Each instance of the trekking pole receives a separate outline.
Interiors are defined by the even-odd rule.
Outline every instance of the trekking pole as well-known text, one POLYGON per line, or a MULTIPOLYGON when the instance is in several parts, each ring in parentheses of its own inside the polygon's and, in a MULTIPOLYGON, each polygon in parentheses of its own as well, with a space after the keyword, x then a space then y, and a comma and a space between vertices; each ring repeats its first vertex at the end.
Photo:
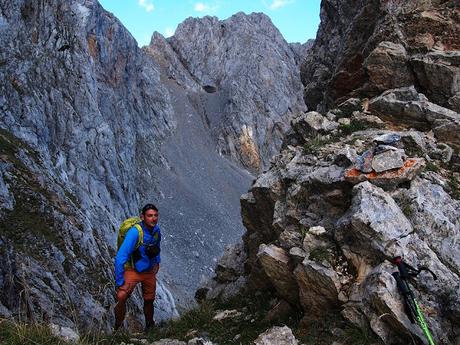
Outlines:
POLYGON ((398 267, 398 272, 394 272, 392 275, 396 280, 399 291, 404 296, 405 309, 411 322, 413 323, 417 322, 424 334, 427 340, 429 345, 436 345, 424 317, 412 291, 409 284, 409 278, 418 276, 421 271, 427 271, 431 273, 435 281, 437 279, 436 275, 431 270, 426 267, 421 267, 416 269, 404 262, 400 256, 399 256, 392 259, 392 263, 398 267))

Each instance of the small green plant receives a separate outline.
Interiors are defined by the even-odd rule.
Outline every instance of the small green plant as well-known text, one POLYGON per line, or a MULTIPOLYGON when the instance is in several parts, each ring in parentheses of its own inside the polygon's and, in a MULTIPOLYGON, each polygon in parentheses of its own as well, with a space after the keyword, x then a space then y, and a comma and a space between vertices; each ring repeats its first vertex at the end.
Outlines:
POLYGON ((453 176, 452 175, 448 181, 448 184, 451 190, 450 195, 454 198, 458 200, 460 200, 460 185, 457 179, 453 176))
POLYGON ((301 225, 300 228, 300 233, 302 238, 302 242, 303 241, 306 235, 309 231, 309 228, 305 226, 301 225))
POLYGON ((332 141, 330 137, 320 136, 322 135, 315 135, 317 136, 311 138, 308 142, 303 145, 304 152, 307 154, 314 154, 318 152, 321 147, 326 145, 330 143, 332 141))
POLYGON ((310 252, 309 259, 313 261, 319 262, 326 261, 330 261, 331 257, 331 253, 329 251, 326 247, 319 247, 315 248, 310 252))
POLYGON ((428 171, 439 172, 440 168, 432 161, 428 161, 426 164, 425 170, 428 171))
POLYGON ((410 204, 409 203, 405 203, 405 204, 401 206, 401 210, 405 216, 406 215, 408 218, 412 213, 412 209, 410 204))
POLYGON ((351 123, 349 124, 341 124, 339 128, 343 135, 348 135, 358 131, 364 130, 367 128, 365 124, 361 123, 362 122, 351 121, 351 123))

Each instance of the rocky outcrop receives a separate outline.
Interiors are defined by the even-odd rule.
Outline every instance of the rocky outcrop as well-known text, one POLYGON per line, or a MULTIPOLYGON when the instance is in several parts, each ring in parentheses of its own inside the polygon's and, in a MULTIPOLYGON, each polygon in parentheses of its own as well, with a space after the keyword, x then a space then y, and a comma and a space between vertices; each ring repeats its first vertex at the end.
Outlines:
MULTIPOLYGON (((48 318, 60 326, 78 328, 70 314, 74 309, 80 313, 83 327, 96 327, 94 320, 102 320, 102 327, 110 327, 113 298, 112 272, 116 229, 123 218, 137 214, 140 204, 154 201, 159 207, 164 234, 163 263, 159 278, 156 318, 160 319, 176 315, 175 302, 184 307, 194 305, 193 292, 200 279, 213 273, 212 265, 226 246, 244 232, 239 220, 238 201, 252 177, 248 172, 225 158, 232 159, 254 172, 267 166, 271 155, 279 149, 284 131, 292 115, 304 110, 298 65, 308 46, 289 46, 267 17, 261 14, 245 15, 241 13, 223 21, 208 17, 198 20, 190 19, 181 25, 176 37, 166 39, 155 32, 149 46, 140 49, 133 38, 115 17, 107 12, 94 0, 33 2, 20 0, 0 3, 0 43, 7 48, 0 52, 0 129, 0 223, 6 230, 0 236, 2 259, 0 286, 6 293, 0 297, 0 314, 13 317, 19 313, 48 318), (30 211, 33 215, 26 221, 20 216, 30 211), (51 311, 52 300, 61 307, 51 311)), ((245 282, 236 264, 222 262, 222 279, 234 285, 224 293, 232 296, 245 282)), ((142 306, 137 294, 132 300, 134 309, 142 306)))
POLYGON ((436 137, 445 142, 460 148, 460 139, 458 130, 460 125, 460 114, 447 108, 442 107, 437 104, 428 101, 425 95, 418 93, 413 86, 388 90, 372 100, 369 104, 369 110, 377 113, 378 117, 423 130, 432 129, 436 137))
POLYGON ((458 112, 458 100, 460 91, 458 81, 460 70, 458 36, 460 32, 460 25, 458 17, 458 4, 454 1, 414 1, 408 2, 372 0, 355 2, 328 0, 323 3, 321 11, 321 23, 315 43, 302 67, 302 81, 305 86, 305 100, 308 107, 313 110, 317 108, 323 110, 328 109, 351 97, 373 97, 388 89, 414 85, 432 102, 458 112))
POLYGON ((267 345, 271 344, 288 345, 297 345, 298 343, 297 339, 294 336, 291 330, 286 325, 282 327, 274 327, 259 335, 259 336, 254 342, 255 345, 267 345))
MULTIPOLYGON (((350 99, 339 108, 333 109, 325 115, 319 113, 303 114, 292 120, 292 127, 279 155, 273 158, 271 168, 255 181, 249 193, 241 197, 242 213, 247 232, 243 238, 248 258, 245 263, 246 289, 266 289, 275 291, 280 298, 294 305, 301 305, 307 327, 309 320, 339 311, 344 318, 358 327, 372 330, 384 343, 395 344, 411 341, 423 343, 423 335, 418 327, 410 322, 391 273, 398 269, 390 263, 393 257, 400 256, 413 266, 425 266, 438 275, 438 281, 427 275, 420 276, 414 289, 438 344, 454 343, 459 336, 456 326, 459 301, 456 292, 460 286, 459 250, 455 244, 460 234, 457 192, 451 187, 457 185, 460 175, 452 166, 454 159, 440 141, 448 138, 416 131, 397 131, 391 128, 404 120, 397 116, 390 122, 381 121, 373 128, 357 126, 356 118, 376 116, 375 105, 386 93, 368 100, 369 105, 365 111, 359 110, 352 104, 363 104, 350 99), (318 124, 330 123, 335 125, 314 127, 309 118, 315 118, 318 124), (298 295, 299 301, 293 303, 292 297, 298 295), (293 275, 296 284, 290 283, 293 275)), ((422 117, 428 114, 424 107, 414 107, 413 116, 422 117)), ((445 108, 440 114, 455 113, 445 108)), ((453 119, 446 114, 443 119, 453 119)))
POLYGON ((298 115, 292 119, 279 155, 272 158, 270 168, 259 176, 248 193, 241 197, 243 221, 247 231, 243 238, 247 257, 243 276, 247 283, 243 288, 256 291, 270 290, 292 305, 292 296, 297 296, 304 315, 305 328, 313 317, 321 319, 329 313, 339 313, 350 323, 371 331, 387 344, 424 343, 423 331, 409 320, 392 274, 397 268, 390 263, 393 257, 402 256, 406 262, 416 267, 424 266, 437 274, 438 280, 421 274, 413 286, 436 343, 449 344, 459 342, 458 316, 460 277, 458 241, 460 230, 458 207, 460 177, 458 167, 458 78, 460 71, 458 63, 459 46, 455 38, 459 32, 458 9, 455 1, 322 1, 321 23, 316 40, 301 68, 305 100, 311 112, 298 115), (285 293, 288 285, 292 294, 285 293))
POLYGON ((302 43, 290 43, 289 45, 295 54, 295 57, 298 64, 301 65, 302 63, 306 58, 310 50, 313 46, 314 42, 314 39, 309 39, 306 43, 300 44, 302 43))
MULTIPOLYGON (((271 22, 267 16, 260 13, 247 15, 239 13, 226 20, 220 21, 215 17, 205 17, 201 19, 190 18, 179 25, 173 37, 167 39, 167 43, 177 55, 180 64, 186 68, 192 77, 208 94, 203 97, 205 105, 205 119, 217 144, 218 152, 232 158, 253 171, 259 171, 268 166, 270 158, 278 152, 285 131, 292 116, 306 109, 302 98, 301 85, 298 69, 299 54, 304 54, 298 49, 294 52, 271 22)), ((158 44, 153 40, 149 50, 157 50, 158 44)))

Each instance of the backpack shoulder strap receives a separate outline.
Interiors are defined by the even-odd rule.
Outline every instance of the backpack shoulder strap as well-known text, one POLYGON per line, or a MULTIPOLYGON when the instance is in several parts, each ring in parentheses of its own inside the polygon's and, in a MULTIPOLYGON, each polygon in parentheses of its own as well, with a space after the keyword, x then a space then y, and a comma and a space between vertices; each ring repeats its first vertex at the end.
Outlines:
POLYGON ((143 234, 144 236, 143 230, 139 222, 133 226, 138 230, 138 240, 136 245, 136 249, 143 244, 143 234))

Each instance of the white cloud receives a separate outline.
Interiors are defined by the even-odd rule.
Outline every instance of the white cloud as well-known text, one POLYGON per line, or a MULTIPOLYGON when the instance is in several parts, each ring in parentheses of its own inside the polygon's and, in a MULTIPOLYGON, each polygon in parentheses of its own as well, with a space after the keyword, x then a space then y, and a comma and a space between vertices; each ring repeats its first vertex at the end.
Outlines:
POLYGON ((153 3, 149 0, 138 0, 138 4, 148 12, 149 12, 153 11, 155 7, 154 7, 153 3))
POLYGON ((293 0, 273 0, 269 6, 270 9, 275 10, 283 7, 293 2, 293 0))
POLYGON ((175 31, 172 27, 166 27, 164 31, 165 37, 170 37, 174 35, 175 31))
POLYGON ((197 2, 199 3, 195 3, 194 8, 195 11, 200 12, 204 12, 208 10, 209 9, 209 5, 203 4, 205 3, 197 2))
POLYGON ((200 2, 198 2, 194 4, 194 10, 197 12, 203 13, 210 14, 217 12, 219 5, 216 3, 212 5, 206 3, 200 2))

